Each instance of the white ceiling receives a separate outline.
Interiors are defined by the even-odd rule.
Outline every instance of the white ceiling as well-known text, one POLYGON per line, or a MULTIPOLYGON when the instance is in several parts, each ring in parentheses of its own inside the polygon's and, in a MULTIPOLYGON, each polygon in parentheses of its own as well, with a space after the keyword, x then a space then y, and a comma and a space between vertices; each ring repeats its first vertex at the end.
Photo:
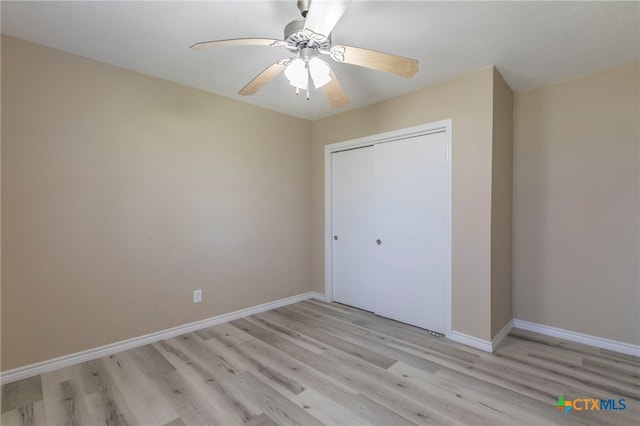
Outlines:
POLYGON ((512 89, 519 91, 582 75, 640 59, 640 2, 455 2, 354 0, 333 32, 333 43, 368 48, 418 59, 420 63, 419 73, 410 80, 350 65, 333 63, 334 70, 351 102, 346 108, 331 111, 319 90, 313 92, 310 102, 295 94, 282 73, 253 96, 243 97, 236 94, 247 82, 276 60, 290 56, 286 48, 245 46, 192 51, 187 47, 198 41, 244 37, 282 38, 284 25, 300 16, 295 0, 277 1, 234 1, 189 2, 145 1, 134 2, 24 1, 1 1, 1 33, 19 38, 302 118, 316 119, 397 96, 491 65, 496 65, 512 89))

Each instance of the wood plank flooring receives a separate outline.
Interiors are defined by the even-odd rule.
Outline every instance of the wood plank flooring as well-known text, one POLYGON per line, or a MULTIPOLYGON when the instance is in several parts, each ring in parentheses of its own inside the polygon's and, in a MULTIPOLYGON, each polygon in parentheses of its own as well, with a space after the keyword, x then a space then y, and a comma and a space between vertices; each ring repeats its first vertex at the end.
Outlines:
POLYGON ((543 424, 578 425, 640 425, 640 359, 515 329, 492 355, 429 334, 422 330, 343 305, 306 301, 70 367, 2 386, 2 425, 322 425, 451 425, 538 425, 543 424), (554 408, 559 396, 571 401, 578 398, 625 399, 626 410, 570 411, 566 414, 554 408))

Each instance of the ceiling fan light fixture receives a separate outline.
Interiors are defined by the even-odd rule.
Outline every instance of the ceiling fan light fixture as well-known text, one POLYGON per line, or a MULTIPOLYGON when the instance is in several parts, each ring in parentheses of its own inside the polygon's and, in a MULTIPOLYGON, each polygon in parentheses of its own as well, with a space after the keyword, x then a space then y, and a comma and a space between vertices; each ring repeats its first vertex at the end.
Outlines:
POLYGON ((309 72, 313 81, 315 87, 319 88, 323 86, 331 81, 330 73, 330 69, 328 65, 323 61, 317 57, 314 57, 310 59, 308 64, 309 68, 309 72))
POLYGON ((309 76, 309 72, 307 68, 307 65, 304 60, 300 58, 296 58, 288 65, 284 72, 286 77, 291 85, 299 89, 305 90, 308 88, 309 76))

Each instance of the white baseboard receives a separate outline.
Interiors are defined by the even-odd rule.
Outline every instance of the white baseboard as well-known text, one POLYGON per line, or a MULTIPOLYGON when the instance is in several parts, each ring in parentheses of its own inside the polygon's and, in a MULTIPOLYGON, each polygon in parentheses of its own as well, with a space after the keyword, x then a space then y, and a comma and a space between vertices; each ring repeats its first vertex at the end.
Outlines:
POLYGON ((0 373, 0 385, 12 382, 91 360, 177 336, 245 317, 313 298, 325 301, 325 296, 319 293, 310 292, 270 302, 191 323, 110 344, 36 363, 6 371, 0 373))
POLYGON ((621 353, 640 357, 640 346, 599 337, 571 331, 550 326, 539 324, 517 319, 513 319, 513 327, 538 333, 545 335, 592 346, 621 353))
POLYGON ((311 297, 309 297, 320 301, 329 303, 330 301, 324 294, 316 292, 310 292, 311 297))
POLYGON ((514 328, 514 323, 511 319, 491 341, 492 351, 490 352, 494 352, 505 338, 506 338, 510 331, 514 328))
POLYGON ((514 326, 513 324, 513 320, 510 320, 491 341, 485 340, 456 331, 452 331, 450 335, 447 336, 449 339, 462 344, 482 350, 489 353, 493 353, 497 348, 505 337, 507 336, 514 326))
POLYGON ((493 352, 492 342, 485 340, 459 332, 452 330, 451 334, 446 337, 454 341, 489 353, 493 352))

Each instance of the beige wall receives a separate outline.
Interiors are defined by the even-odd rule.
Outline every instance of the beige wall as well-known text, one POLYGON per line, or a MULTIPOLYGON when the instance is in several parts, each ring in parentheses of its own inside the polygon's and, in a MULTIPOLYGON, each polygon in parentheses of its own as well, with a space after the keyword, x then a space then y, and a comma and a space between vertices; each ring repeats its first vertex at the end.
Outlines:
POLYGON ((640 343, 640 299, 639 70, 637 64, 514 95, 493 66, 423 90, 312 123, 3 36, 2 41, 2 248, 2 365, 2 371, 312 290, 324 292, 324 145, 443 119, 453 118, 453 329, 489 341, 514 314, 517 318, 635 344, 640 343), (513 207, 513 306, 511 300, 511 203, 513 207), (204 303, 191 304, 191 291, 202 287, 204 303))
POLYGON ((5 370, 137 336, 297 294, 310 291, 310 123, 305 121, 3 36, 2 49, 2 366, 5 370), (204 303, 191 304, 192 289, 203 288, 204 303))
POLYGON ((491 338, 495 337, 513 318, 512 305, 512 228, 513 154, 513 93, 498 71, 494 68, 493 83, 493 122, 492 176, 491 211, 491 338))
POLYGON ((639 158, 640 132, 639 127, 640 77, 638 64, 631 64, 607 71, 515 94, 514 179, 514 309, 516 318, 633 344, 640 344, 640 265, 639 158))
POLYGON ((491 246, 491 226, 492 130, 493 66, 460 78, 363 108, 347 112, 314 122, 312 126, 312 274, 313 290, 324 293, 324 145, 332 143, 449 118, 453 118, 453 152, 452 161, 453 187, 452 226, 453 230, 452 265, 453 309, 452 325, 454 330, 483 339, 490 339, 491 266, 490 262, 491 246))

